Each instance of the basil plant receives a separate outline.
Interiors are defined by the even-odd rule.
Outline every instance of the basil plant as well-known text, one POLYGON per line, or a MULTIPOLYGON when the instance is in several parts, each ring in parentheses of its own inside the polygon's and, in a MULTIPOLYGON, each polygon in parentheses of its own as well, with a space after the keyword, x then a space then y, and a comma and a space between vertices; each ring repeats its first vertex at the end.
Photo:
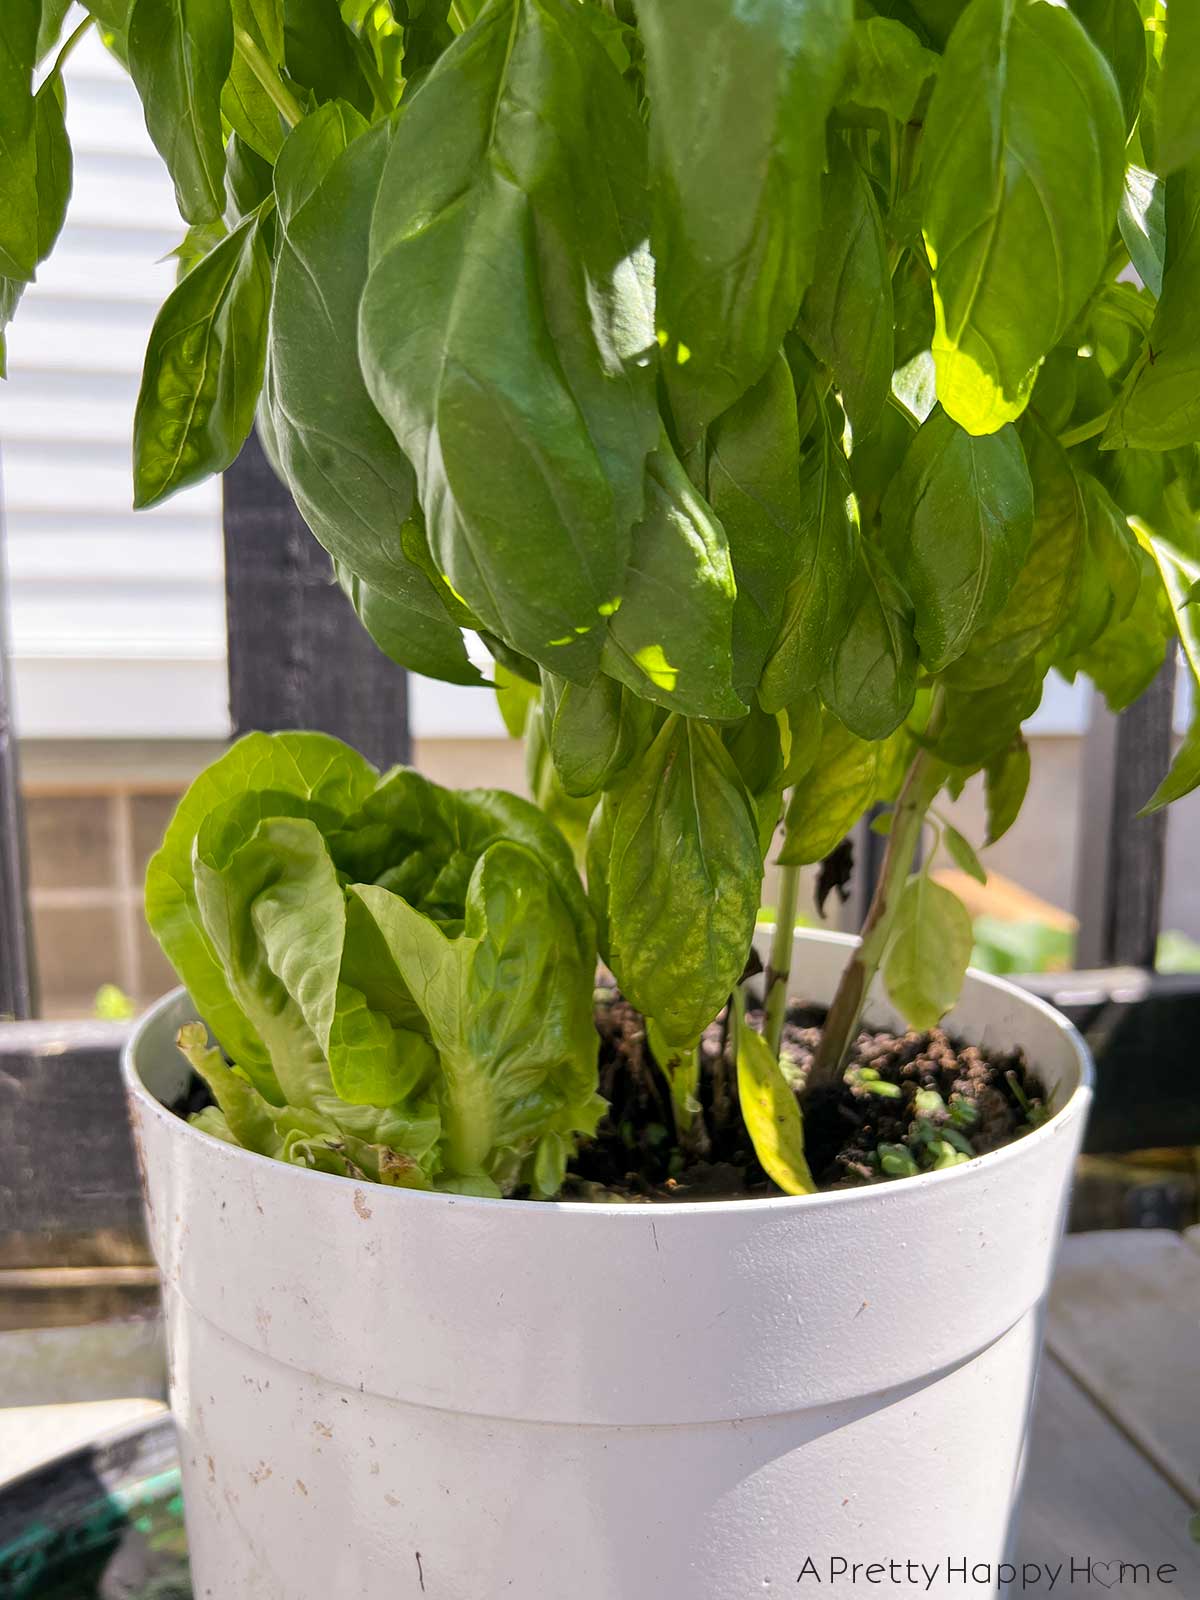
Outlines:
MULTIPOLYGON (((965 907, 914 862, 929 830, 973 873, 975 849, 939 817, 938 797, 983 774, 992 841, 1017 817, 1030 772, 1022 729, 1051 670, 1088 676, 1116 709, 1137 699, 1178 645, 1200 677, 1200 21, 1178 0, 309 0, 87 0, 88 18, 60 45, 66 0, 7 0, 0 61, 0 318, 7 318, 56 238, 71 183, 61 64, 91 24, 130 71, 187 223, 178 282, 153 328, 134 428, 135 496, 147 506, 230 465, 254 426, 373 639, 412 672, 483 686, 468 634, 487 646, 509 725, 526 734, 533 792, 586 866, 588 911, 549 828, 505 800, 504 837, 481 846, 500 800, 441 796, 407 773, 378 781, 347 755, 331 765, 336 800, 316 800, 317 776, 276 784, 246 752, 181 813, 151 879, 151 917, 240 1075, 219 1100, 228 1130, 276 1151, 331 1158, 392 1171, 552 1192, 568 1137, 595 1116, 583 1079, 590 929, 671 1077, 681 1137, 696 1112, 697 1039, 742 983, 769 852, 784 866, 763 1051, 742 1028, 743 1113, 767 1141, 780 1098, 778 1064, 799 868, 826 858, 869 811, 891 832, 880 888, 829 1018, 808 1087, 838 1078, 876 972, 914 1026, 932 1026, 956 1000, 972 943, 965 907), (518 960, 552 975, 546 1017, 508 1015, 485 975, 518 960)), ((1200 784, 1200 720, 1147 805, 1161 806, 1200 784)), ((786 1188, 805 1186, 796 1139, 772 1169, 786 1188)))

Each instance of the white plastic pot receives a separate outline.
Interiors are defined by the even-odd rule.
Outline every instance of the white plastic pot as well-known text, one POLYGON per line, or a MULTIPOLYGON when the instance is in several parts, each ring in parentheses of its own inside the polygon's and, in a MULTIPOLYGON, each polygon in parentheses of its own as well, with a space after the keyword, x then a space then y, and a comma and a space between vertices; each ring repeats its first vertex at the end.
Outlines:
MULTIPOLYGON (((1002 981, 972 973, 949 1026, 972 1041, 1024 1049, 1056 1096, 1054 1118, 1016 1144, 951 1170, 873 1187, 803 1198, 650 1207, 493 1201, 380 1189, 267 1161, 197 1132, 164 1108, 186 1082, 173 1036, 192 1012, 179 990, 143 1019, 129 1047, 126 1075, 155 1253, 164 1277, 173 1405, 179 1426, 195 1593, 208 1600, 671 1600, 745 1600, 764 1594, 999 1593, 998 1585, 955 1577, 960 1560, 997 1568, 1011 1546, 1044 1306, 1090 1096, 1088 1055, 1076 1032, 1051 1008, 1002 981), (890 1561, 940 1564, 930 1586, 872 1568, 890 1561)), ((831 997, 850 940, 808 932, 798 937, 794 989, 819 1002, 831 997)), ((870 1016, 896 1022, 886 1003, 873 1002, 870 1016)))

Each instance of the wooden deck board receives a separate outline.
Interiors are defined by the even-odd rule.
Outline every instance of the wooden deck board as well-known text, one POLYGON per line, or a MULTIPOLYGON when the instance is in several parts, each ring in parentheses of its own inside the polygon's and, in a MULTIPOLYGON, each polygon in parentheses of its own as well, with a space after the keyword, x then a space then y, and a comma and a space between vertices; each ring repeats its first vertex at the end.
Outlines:
MULTIPOLYGON (((1063 1567, 1054 1591, 1075 1600, 1097 1600, 1116 1594, 1149 1593, 1194 1598, 1200 1594, 1200 1551, 1188 1536, 1189 1505, 1052 1355, 1043 1362, 1035 1406, 1018 1547, 1018 1561, 1063 1567), (1121 1583, 1120 1563, 1143 1564, 1136 1583, 1130 1569, 1121 1583), (1072 1561, 1078 1566, 1075 1581, 1070 1583, 1072 1561)), ((1045 1577, 1037 1588, 1027 1585, 1026 1593, 1050 1593, 1045 1577)))
POLYGON ((1066 1241, 1051 1299, 1046 1342, 1056 1358, 1101 1411, 1146 1457, 1189 1505, 1200 1508, 1200 1252, 1178 1234, 1157 1230, 1128 1230, 1074 1235, 1066 1241))

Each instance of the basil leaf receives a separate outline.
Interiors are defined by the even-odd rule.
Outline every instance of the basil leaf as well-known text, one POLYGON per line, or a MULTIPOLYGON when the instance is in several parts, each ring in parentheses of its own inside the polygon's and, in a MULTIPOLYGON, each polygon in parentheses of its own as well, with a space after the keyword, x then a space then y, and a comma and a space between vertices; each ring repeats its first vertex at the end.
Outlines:
POLYGON ((742 974, 753 935, 762 877, 762 863, 753 804, 715 730, 697 722, 671 716, 622 791, 613 821, 607 908, 609 960, 620 987, 632 1004, 655 1020, 669 1047, 690 1048, 726 1001, 742 974))
POLYGON ((1064 7, 999 0, 972 0, 951 37, 930 105, 925 127, 923 225, 934 274, 936 329, 933 346, 940 402, 951 416, 972 434, 991 433, 1024 411, 1041 358, 1057 343, 1090 294, 1105 263, 1122 186, 1124 130, 1120 101, 1111 71, 1079 22, 1064 7))
POLYGON ((41 14, 40 0, 10 0, 0 31, 0 146, 5 158, 0 163, 0 274, 22 283, 32 280, 38 259, 38 221, 37 150, 32 82, 41 14))
POLYGON ((1033 491, 1019 436, 1011 425, 984 437, 972 437, 939 408, 927 419, 913 439, 882 504, 883 545, 915 609, 915 634, 925 668, 936 674, 963 654, 975 633, 999 613, 1013 587, 1029 549, 1034 517, 1033 491))
POLYGON ((898 582, 883 551, 862 543, 858 551, 857 570, 852 585, 854 602, 847 630, 836 647, 821 683, 822 698, 839 719, 862 739, 884 739, 905 720, 914 703, 917 673, 917 647, 913 631, 913 608, 911 599, 898 582))
POLYGON ((172 177, 180 212, 192 224, 216 221, 224 209, 225 150, 221 116, 221 96, 233 57, 233 27, 229 0, 135 0, 128 21, 128 63, 143 106, 147 128, 172 177))
POLYGON ((780 865, 803 865, 823 860, 842 840, 872 803, 878 776, 881 746, 859 738, 827 711, 814 764, 804 779, 796 782, 786 815, 784 844, 777 859, 780 865))
POLYGON ((771 715, 754 706, 749 715, 722 733, 723 742, 746 788, 753 800, 758 823, 758 832, 761 854, 767 855, 780 819, 785 784, 784 779, 790 756, 791 732, 787 716, 782 713, 771 715))
POLYGON ((631 553, 607 630, 602 659, 605 671, 638 694, 682 714, 722 719, 744 715, 745 707, 732 686, 732 634, 735 585, 724 530, 693 486, 664 436, 646 464, 646 507, 644 519, 633 529, 631 553))
POLYGON ((942 821, 941 825, 944 842, 951 857, 959 868, 982 885, 987 883, 987 874, 970 842, 948 821, 942 821))
POLYGON ((901 22, 886 16, 858 18, 853 25, 849 66, 839 96, 839 103, 884 112, 898 122, 907 123, 913 115, 927 83, 935 76, 940 63, 937 55, 923 46, 915 34, 901 22))
POLYGON ((609 788, 640 752, 648 737, 651 712, 648 704, 605 675, 600 675, 592 686, 586 688, 544 675, 543 697, 547 741, 558 777, 567 795, 580 798, 609 788))
MULTIPOLYGON (((1156 564, 1173 614, 1176 628, 1194 687, 1200 698, 1200 609, 1191 603, 1191 597, 1200 578, 1200 558, 1192 541, 1187 542, 1134 520, 1134 526, 1140 543, 1156 564)), ((1163 807, 1200 786, 1200 712, 1194 711, 1192 723, 1168 773, 1140 814, 1146 815, 1163 807)))
POLYGON ((1007 833, 1018 816, 1029 786, 1031 765, 1028 743, 1019 731, 1002 752, 993 757, 985 766, 985 791, 987 822, 987 845, 992 845, 1007 833))
POLYGON ((338 0, 283 0, 284 61, 290 79, 312 92, 318 104, 343 99, 369 118, 373 109, 373 95, 360 67, 354 35, 344 22, 338 0))
MULTIPOLYGON (((385 592, 358 577, 344 563, 333 562, 338 583, 351 602, 358 618, 377 646, 390 659, 410 671, 439 680, 464 685, 483 686, 488 682, 469 658, 461 631, 447 618, 431 616, 419 603, 409 600, 404 591, 404 580, 394 581, 385 592)), ((412 582, 428 591, 428 584, 418 573, 412 582)))
POLYGON ((1140 110, 1146 74, 1147 36, 1138 0, 1072 0, 1071 9, 1086 29, 1092 41, 1111 67, 1120 91, 1126 131, 1132 131, 1140 110))
POLYGON ((1194 378, 1200 359, 1200 160, 1167 179, 1165 199, 1166 255, 1161 294, 1146 341, 1144 352, 1126 381, 1100 445, 1106 450, 1125 445, 1162 451, 1200 439, 1200 390, 1194 378))
POLYGON ((1141 279, 1157 298, 1161 297, 1166 237, 1165 224, 1165 188, 1159 177, 1131 163, 1126 172, 1125 187, 1118 218, 1122 239, 1141 279))
POLYGON ((699 428, 724 410, 765 373, 796 313, 814 265, 825 142, 825 123, 843 74, 853 18, 850 0, 765 0, 752 8, 729 0, 641 0, 638 9, 650 106, 652 175, 657 197, 653 238, 657 272, 657 320, 680 425, 686 430, 699 428))
POLYGON ((800 467, 800 518, 793 533, 791 578, 785 591, 782 618, 765 667, 759 693, 764 710, 781 711, 818 683, 834 647, 846 629, 858 536, 858 515, 846 459, 825 413, 814 444, 800 467))
POLYGON ((889 392, 894 363, 891 271, 882 219, 870 181, 858 165, 844 139, 832 139, 829 169, 822 181, 822 221, 816 248, 816 274, 804 300, 799 327, 812 350, 831 370, 856 437, 864 437, 876 426, 889 392))
POLYGON ((1167 174, 1200 157, 1200 15, 1194 5, 1182 4, 1167 13, 1167 40, 1157 107, 1157 165, 1160 172, 1167 174))
POLYGON ((433 559, 488 631, 564 678, 588 682, 599 663, 607 617, 620 600, 632 526, 643 513, 646 457, 659 436, 651 365, 653 326, 643 253, 644 134, 630 92, 595 36, 586 10, 542 0, 499 0, 446 51, 398 122, 375 213, 371 245, 372 269, 361 312, 360 353, 372 397, 416 470, 433 559))
POLYGON ((219 244, 179 283, 162 307, 151 334, 134 421, 134 479, 136 508, 148 506, 231 465, 249 434, 263 382, 271 285, 270 263, 258 217, 249 218, 219 244))
POLYGON ((41 0, 41 14, 36 47, 36 60, 39 64, 59 42, 66 16, 74 0, 41 0))
MULTIPOLYGON (((283 144, 285 130, 279 111, 241 51, 235 49, 228 77, 222 91, 221 106, 225 119, 247 144, 268 162, 274 162, 283 144)), ((267 62, 277 69, 284 60, 283 0, 232 0, 232 15, 235 33, 239 30, 245 33, 267 62)))
POLYGON ((742 1019, 735 1023, 738 1095, 743 1120, 758 1158, 766 1173, 787 1195, 814 1194, 817 1187, 806 1159, 802 1113, 794 1092, 765 1039, 742 1019))
POLYGON ((1007 681, 986 689, 966 690, 952 683, 947 684, 943 725, 930 746, 937 756, 951 766, 973 770, 985 765, 1013 739, 1023 724, 1037 709, 1042 697, 1045 663, 1030 661, 1019 667, 1007 681))
POLYGON ((711 425, 708 437, 707 484, 709 500, 726 533, 736 586, 733 614, 733 682, 744 699, 757 683, 781 622, 786 588, 794 567, 794 542, 803 514, 800 486, 800 439, 795 385, 788 362, 781 351, 762 379, 711 425))
POLYGON ((1109 708, 1116 714, 1141 697, 1163 665, 1169 641, 1176 636, 1169 602, 1153 560, 1139 548, 1141 574, 1137 595, 1129 613, 1105 629, 1086 649, 1066 664, 1064 670, 1085 672, 1104 696, 1109 708))
POLYGON ((890 998, 913 1028, 923 1030, 934 1028, 959 999, 973 945, 971 917, 957 896, 922 872, 910 878, 902 893, 896 911, 892 939, 883 965, 884 977, 890 998))
POLYGON ((1055 439, 1031 416, 1023 421, 1021 433, 1033 491, 1034 513, 1032 537, 1025 560, 997 616, 975 633, 967 650, 950 669, 950 681, 960 688, 982 690, 1004 685, 1014 673, 1066 630, 1076 606, 1087 547, 1087 522, 1082 492, 1067 455, 1055 439))

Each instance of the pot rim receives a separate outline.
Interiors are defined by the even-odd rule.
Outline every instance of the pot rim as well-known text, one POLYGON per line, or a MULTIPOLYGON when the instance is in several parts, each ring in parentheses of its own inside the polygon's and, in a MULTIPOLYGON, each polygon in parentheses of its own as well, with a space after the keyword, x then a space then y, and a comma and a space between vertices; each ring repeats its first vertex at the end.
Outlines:
MULTIPOLYGON (((807 1195, 718 1200, 654 1202, 647 1204, 569 1200, 548 1201, 484 1197, 371 1184, 372 1204, 451 1206, 470 1210, 502 1208, 522 1215, 552 1213, 641 1218, 643 1223, 681 1216, 749 1211, 776 1214, 800 1208, 878 1202, 881 1193, 915 1194, 919 1187, 967 1183, 997 1170, 1002 1163, 1027 1156, 1056 1137, 1068 1120, 1085 1112, 1093 1091, 1094 1069, 1090 1050, 1072 1022, 1048 1002, 1001 977, 970 967, 967 976, 982 985, 1013 995, 1027 1008, 1041 1014, 1064 1036, 1075 1059, 1079 1079, 1069 1097, 1039 1128, 1005 1145, 956 1166, 893 1181, 807 1195)), ((224 1157, 278 1172, 281 1167, 300 1178, 343 1187, 353 1181, 333 1174, 292 1166, 231 1144, 194 1127, 159 1101, 142 1081, 135 1062, 141 1041, 158 1016, 187 992, 181 984, 160 998, 139 1018, 122 1051, 122 1073, 129 1101, 139 1103, 144 1113, 164 1121, 173 1135, 201 1139, 224 1157)), ((849 949, 859 944, 859 936, 827 930, 797 928, 796 942, 819 942, 849 949)), ((770 933, 769 926, 760 926, 757 934, 770 933)))

